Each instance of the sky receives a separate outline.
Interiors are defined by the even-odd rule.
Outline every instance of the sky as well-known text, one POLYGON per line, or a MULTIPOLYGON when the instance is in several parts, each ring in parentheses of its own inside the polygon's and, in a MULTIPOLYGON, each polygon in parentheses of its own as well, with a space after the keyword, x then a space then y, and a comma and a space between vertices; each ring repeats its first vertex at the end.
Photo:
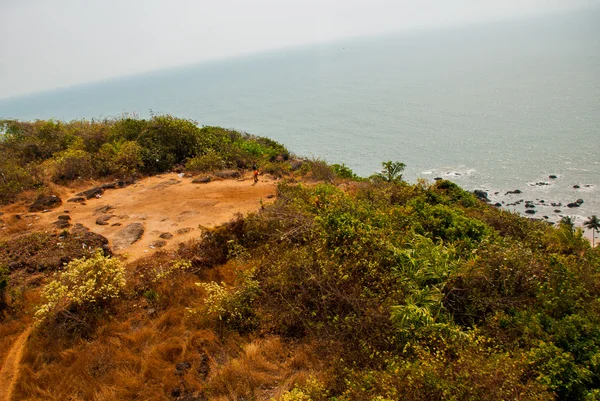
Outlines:
POLYGON ((600 4, 600 0, 252 0, 0 0, 0 99, 84 83, 269 50, 352 37, 375 35, 391 32, 431 29, 558 13, 600 4))

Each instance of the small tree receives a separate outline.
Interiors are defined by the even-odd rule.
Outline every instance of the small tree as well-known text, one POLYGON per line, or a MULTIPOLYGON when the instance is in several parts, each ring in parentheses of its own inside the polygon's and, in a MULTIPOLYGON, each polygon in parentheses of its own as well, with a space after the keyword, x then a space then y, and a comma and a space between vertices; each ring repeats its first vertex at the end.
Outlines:
POLYGON ((595 245, 595 233, 600 231, 600 219, 595 215, 593 215, 587 219, 584 223, 583 226, 591 230, 592 230, 592 247, 596 246, 595 245))
POLYGON ((403 162, 396 162, 388 161, 386 162, 382 162, 382 166, 383 168, 381 172, 375 174, 375 178, 376 177, 383 180, 387 182, 400 182, 402 179, 402 173, 406 166, 403 162))

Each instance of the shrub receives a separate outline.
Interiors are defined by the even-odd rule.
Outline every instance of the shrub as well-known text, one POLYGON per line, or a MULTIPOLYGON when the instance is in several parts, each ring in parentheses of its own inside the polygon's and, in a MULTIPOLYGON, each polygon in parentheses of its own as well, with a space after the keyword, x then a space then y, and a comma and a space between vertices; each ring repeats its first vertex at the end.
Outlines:
POLYGON ((220 154, 211 149, 210 151, 203 155, 192 158, 187 161, 185 166, 187 170, 197 172, 207 172, 211 171, 220 170, 225 167, 225 163, 220 154))
POLYGON ((65 328, 69 331, 81 328, 80 324, 89 329, 89 324, 96 314, 109 305, 113 299, 117 298, 125 287, 125 273, 123 265, 119 260, 104 256, 100 249, 94 255, 88 258, 75 259, 68 264, 63 272, 57 274, 55 278, 44 287, 42 295, 45 302, 37 308, 34 317, 37 327, 52 322, 60 324, 66 324, 65 328))

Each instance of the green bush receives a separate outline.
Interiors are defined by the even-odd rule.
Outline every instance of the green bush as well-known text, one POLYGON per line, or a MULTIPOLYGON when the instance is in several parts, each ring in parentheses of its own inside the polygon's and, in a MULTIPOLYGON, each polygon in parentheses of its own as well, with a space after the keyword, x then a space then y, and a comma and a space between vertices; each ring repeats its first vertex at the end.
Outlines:
POLYGON ((196 172, 208 172, 220 170, 226 167, 225 163, 220 154, 219 154, 213 150, 209 150, 206 154, 199 156, 194 157, 188 160, 185 165, 186 166, 186 170, 196 172))

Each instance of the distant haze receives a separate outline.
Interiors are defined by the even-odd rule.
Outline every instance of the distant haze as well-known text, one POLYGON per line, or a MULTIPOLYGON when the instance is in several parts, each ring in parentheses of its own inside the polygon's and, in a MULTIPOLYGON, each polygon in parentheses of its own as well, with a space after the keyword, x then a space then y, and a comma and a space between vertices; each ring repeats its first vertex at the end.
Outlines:
POLYGON ((553 13, 600 4, 600 0, 510 0, 498 1, 476 0, 323 0, 221 0, 217 1, 175 0, 114 0, 92 1, 70 0, 0 0, 0 99, 82 83, 272 49, 349 37, 459 25, 553 13))

